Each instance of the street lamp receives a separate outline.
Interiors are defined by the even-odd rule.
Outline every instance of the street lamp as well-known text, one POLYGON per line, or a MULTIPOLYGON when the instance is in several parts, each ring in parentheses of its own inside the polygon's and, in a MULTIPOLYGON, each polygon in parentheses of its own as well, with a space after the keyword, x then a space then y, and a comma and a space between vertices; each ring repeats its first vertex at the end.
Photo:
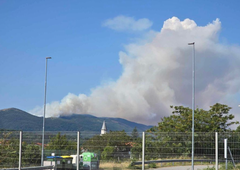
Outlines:
POLYGON ((193 47, 192 62, 192 170, 194 170, 194 118, 195 102, 195 42, 191 42, 193 43, 188 43, 188 45, 192 45, 193 47))
POLYGON ((46 57, 46 63, 45 78, 45 86, 44 101, 44 110, 43 119, 43 123, 42 138, 42 149, 41 162, 41 166, 43 166, 44 154, 44 134, 45 120, 46 105, 46 98, 47 84, 47 63, 48 59, 51 59, 51 57, 46 57))

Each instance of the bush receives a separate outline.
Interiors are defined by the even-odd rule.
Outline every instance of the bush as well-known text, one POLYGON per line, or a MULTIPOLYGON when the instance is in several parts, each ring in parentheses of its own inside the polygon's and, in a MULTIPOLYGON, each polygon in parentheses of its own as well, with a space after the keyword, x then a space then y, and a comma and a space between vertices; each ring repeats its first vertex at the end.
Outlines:
POLYGON ((114 151, 114 147, 110 146, 106 146, 104 149, 104 150, 101 154, 101 159, 106 160, 112 160, 113 159, 112 155, 114 151))
POLYGON ((150 168, 156 168, 156 166, 157 168, 156 163, 151 163, 147 166, 150 168))
POLYGON ((128 169, 141 169, 141 167, 136 166, 131 163, 130 163, 128 167, 128 169))

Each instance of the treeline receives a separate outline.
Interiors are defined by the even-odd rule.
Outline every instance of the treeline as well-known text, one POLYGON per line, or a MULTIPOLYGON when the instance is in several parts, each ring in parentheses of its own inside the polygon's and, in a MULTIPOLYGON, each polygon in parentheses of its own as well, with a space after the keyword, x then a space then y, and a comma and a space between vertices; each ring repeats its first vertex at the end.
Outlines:
MULTIPOLYGON (((1 132, 0 145, 0 167, 5 168, 7 168, 18 167, 19 153, 19 138, 17 134, 17 132, 3 131, 1 132)), ((22 165, 27 166, 40 164, 41 158, 41 152, 40 147, 34 144, 35 143, 30 143, 22 142, 22 165)))
MULTIPOLYGON (((192 111, 190 108, 182 106, 170 106, 173 110, 170 116, 162 118, 158 125, 149 129, 146 133, 145 152, 147 160, 163 158, 189 157, 191 156, 192 136, 192 111)), ((240 135, 239 137, 240 128, 238 127, 236 131, 230 129, 230 126, 240 123, 234 120, 234 115, 230 114, 231 107, 217 103, 212 106, 211 105, 209 110, 205 110, 198 108, 195 111, 195 135, 195 155, 199 157, 210 158, 214 158, 215 148, 215 132, 219 132, 219 142, 220 148, 219 153, 221 154, 223 151, 222 147, 224 138, 228 138, 230 148, 235 148, 233 155, 240 155, 240 149, 236 149, 240 141, 240 135)), ((125 131, 111 131, 101 136, 97 135, 87 138, 80 138, 80 153, 88 151, 97 153, 101 160, 113 160, 118 161, 130 159, 134 160, 142 157, 142 137, 136 128, 130 133, 126 133, 125 131)), ((15 137, 11 136, 13 132, 3 132, 0 141, 0 167, 6 167, 10 164, 17 166, 18 164, 18 158, 19 140, 15 137)), ((59 133, 50 138, 50 142, 46 143, 44 157, 49 156, 52 152, 59 156, 66 155, 76 154, 77 144, 77 140, 64 134, 59 133)), ((40 165, 41 153, 41 146, 32 143, 22 142, 22 166, 36 165, 40 165)))
MULTIPOLYGON (((99 159, 106 160, 112 160, 121 158, 129 158, 129 152, 132 147, 132 142, 140 139, 136 127, 130 136, 124 131, 112 131, 102 136, 96 135, 90 138, 80 138, 81 142, 80 153, 87 151, 98 153, 99 159)), ((10 132, 12 131, 2 131, 0 134, 0 168, 7 168, 18 167, 19 155, 19 131, 10 132)), ((51 137, 49 142, 46 142, 44 149, 44 158, 45 158, 53 153, 58 156, 67 155, 75 155, 77 151, 77 141, 71 136, 64 134, 63 136, 59 131, 59 133, 51 137)), ((32 138, 29 137, 28 133, 24 138, 22 145, 22 167, 35 166, 40 166, 41 162, 41 150, 42 148, 41 143, 35 143, 40 140, 36 137, 32 143, 32 138)))

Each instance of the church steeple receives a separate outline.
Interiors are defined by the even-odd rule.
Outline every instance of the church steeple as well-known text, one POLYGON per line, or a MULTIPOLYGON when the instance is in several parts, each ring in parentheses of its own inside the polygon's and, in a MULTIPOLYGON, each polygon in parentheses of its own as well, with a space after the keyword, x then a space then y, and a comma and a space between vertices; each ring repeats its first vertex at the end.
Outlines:
POLYGON ((105 121, 103 121, 103 123, 100 136, 102 136, 102 135, 107 133, 107 129, 105 121))

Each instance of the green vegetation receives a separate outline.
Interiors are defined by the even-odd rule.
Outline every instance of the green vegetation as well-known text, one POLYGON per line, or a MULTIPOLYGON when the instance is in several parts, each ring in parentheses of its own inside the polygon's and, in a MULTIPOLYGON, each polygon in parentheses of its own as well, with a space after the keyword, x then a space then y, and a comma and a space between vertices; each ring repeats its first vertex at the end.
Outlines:
POLYGON ((22 157, 22 165, 24 166, 39 165, 41 161, 41 147, 38 146, 33 143, 29 144, 28 145, 25 141, 22 145, 22 152, 23 150, 22 157))
MULTIPOLYGON (((234 124, 239 124, 239 122, 237 121, 231 121, 234 119, 234 115, 230 114, 229 113, 229 112, 231 108, 226 105, 217 103, 215 105, 211 106, 210 105, 210 110, 207 111, 202 109, 197 108, 195 111, 194 126, 195 124, 195 132, 227 132, 231 131, 230 126, 234 124)), ((171 106, 172 109, 174 109, 171 116, 162 118, 162 121, 158 123, 158 126, 153 127, 149 130, 147 131, 152 132, 191 132, 192 124, 192 109, 182 106, 174 106, 176 107, 171 106)))
MULTIPOLYGON (((190 108, 181 106, 170 107, 174 110, 173 111, 171 116, 162 118, 162 121, 158 123, 158 126, 153 127, 147 131, 146 138, 146 148, 145 150, 146 156, 145 155, 146 160, 160 158, 158 153, 168 153, 168 155, 161 155, 161 158, 167 159, 171 155, 177 157, 183 156, 189 158, 191 155, 191 136, 189 132, 191 132, 192 124, 192 111, 190 108)), ((234 135, 234 131, 231 131, 230 126, 234 124, 240 123, 233 121, 234 117, 232 114, 229 114, 231 107, 222 104, 216 103, 215 105, 211 106, 209 111, 197 108, 195 111, 195 132, 205 132, 203 133, 195 133, 195 154, 206 155, 211 154, 211 151, 203 148, 214 148, 214 142, 205 142, 208 141, 214 141, 214 132, 233 132, 227 136, 230 141, 240 141, 240 136, 234 135)), ((142 144, 141 141, 135 144, 131 151, 133 154, 133 158, 137 158, 141 153, 142 144)), ((226 133, 221 133, 223 134, 219 134, 220 139, 225 137, 226 133)), ((232 146, 229 144, 230 148, 232 146)))
POLYGON ((8 167, 9 164, 14 166, 17 167, 18 163, 18 156, 17 152, 19 147, 19 141, 13 138, 11 138, 11 132, 6 132, 8 133, 3 133, 1 134, 2 136, 0 140, 1 145, 0 146, 0 157, 1 157, 0 161, 0 165, 3 166, 8 167))
POLYGON ((76 152, 77 147, 77 143, 73 141, 68 140, 66 136, 67 135, 61 135, 60 131, 56 136, 52 137, 50 141, 46 147, 46 149, 51 150, 75 150, 76 152))
MULTIPOLYGON (((5 132, 1 132, 0 143, 0 168, 5 167, 3 168, 7 168, 18 167, 19 157, 19 139, 16 139, 17 135, 18 137, 18 132, 11 132, 7 131, 5 132)), ((51 153, 60 153, 64 155, 67 154, 72 153, 76 153, 77 146, 76 142, 69 140, 68 139, 66 135, 62 135, 59 132, 56 136, 52 137, 50 141, 45 149, 45 155, 51 155, 51 153)), ((24 167, 40 165, 41 161, 41 146, 40 146, 35 143, 28 143, 24 141, 22 143, 22 166, 24 167)))
MULTIPOLYGON (((166 159, 170 156, 179 157, 184 157, 188 160, 191 155, 191 136, 190 134, 192 126, 192 111, 190 108, 181 106, 170 107, 173 109, 173 114, 168 117, 164 117, 158 125, 149 129, 146 134, 145 151, 146 155, 145 156, 146 160, 156 159, 160 157, 166 159), (160 155, 159 153, 169 153, 164 155, 160 155)), ((206 155, 211 155, 212 151, 204 148, 214 148, 214 143, 205 141, 214 141, 214 132, 228 132, 228 139, 232 141, 240 141, 240 137, 234 135, 234 131, 231 131, 230 126, 234 124, 238 124, 240 122, 233 121, 234 117, 232 114, 229 114, 231 107, 217 103, 215 105, 211 106, 209 110, 205 110, 197 108, 195 111, 195 132, 205 132, 203 133, 195 133, 195 154, 206 155)), ((124 131, 111 132, 105 135, 101 136, 98 135, 91 138, 83 143, 84 148, 90 151, 102 153, 102 159, 107 160, 114 160, 122 154, 122 157, 130 151, 132 159, 138 159, 142 153, 142 142, 135 127, 129 137, 124 131), (129 146, 125 146, 128 142, 129 146)), ((224 139, 226 134, 222 133, 219 137, 224 139)))
POLYGON ((54 154, 60 156, 76 154, 77 150, 77 142, 75 141, 65 134, 63 135, 62 136, 60 132, 54 136, 50 138, 50 141, 45 148, 45 153, 44 151, 45 156, 44 157, 52 155, 50 154, 52 153, 56 153, 54 154))
POLYGON ((84 150, 85 150, 97 153, 101 153, 101 159, 106 160, 119 160, 119 158, 128 157, 129 159, 129 152, 131 148, 132 144, 132 143, 134 140, 132 137, 128 136, 126 132, 124 130, 122 131, 111 131, 108 133, 101 136, 97 135, 85 141, 84 142, 82 146, 84 150))
MULTIPOLYGON (((15 136, 17 135, 12 132, 7 131, 1 133, 0 146, 0 167, 18 167, 19 156, 18 151, 19 153, 19 139, 16 139, 15 136)), ((40 160, 41 156, 40 154, 41 152, 40 147, 32 143, 30 144, 25 143, 27 142, 23 142, 22 145, 22 165, 25 166, 40 164, 40 160)))
POLYGON ((138 131, 136 127, 135 127, 132 132, 132 134, 131 134, 133 139, 138 139, 139 137, 138 131))
POLYGON ((156 163, 152 163, 148 164, 148 167, 151 168, 156 168, 156 166, 157 168, 156 163))
MULTIPOLYGON (((145 149, 145 160, 161 159, 170 159, 177 158, 188 159, 191 155, 191 135, 192 111, 190 108, 181 106, 170 107, 174 110, 170 116, 162 118, 158 125, 149 129, 146 134, 145 149)), ((205 110, 197 108, 195 111, 195 133, 195 147, 195 155, 205 155, 204 158, 208 159, 207 155, 212 155, 212 151, 205 148, 214 148, 214 142, 207 142, 210 141, 214 141, 214 132, 219 132, 219 139, 223 139, 227 137, 229 141, 240 142, 240 136, 236 133, 240 131, 240 127, 238 127, 236 131, 232 131, 229 126, 240 123, 234 120, 233 122, 234 116, 228 113, 232 108, 222 104, 217 103, 212 106, 211 105, 209 110, 205 110)), ((123 130, 121 131, 111 131, 108 133, 101 136, 100 135, 90 136, 87 138, 81 138, 81 151, 88 151, 96 153, 100 156, 102 161, 111 161, 120 163, 120 162, 131 159, 132 161, 137 160, 141 157, 142 151, 142 140, 138 132, 137 126, 136 128, 132 128, 132 133, 128 134, 123 130)), ((18 158, 19 140, 16 139, 12 133, 17 133, 19 132, 1 131, 0 144, 0 167, 7 167, 10 165, 17 167, 18 165, 18 158)), ((64 134, 59 133, 50 138, 50 142, 46 143, 45 156, 54 153, 57 155, 65 155, 76 154, 77 147, 76 138, 70 137, 64 134)), ((23 142, 22 144, 23 152, 22 156, 23 166, 36 165, 40 165, 41 151, 41 146, 35 144, 39 141, 41 136, 38 136, 29 143, 23 142)), ((65 117, 61 118, 62 123, 73 122, 72 128, 77 124, 81 115, 74 115, 71 117, 65 117)), ((101 127, 102 121, 95 117, 91 116, 87 116, 85 120, 90 119, 98 122, 92 127, 98 126, 97 124, 101 127)), ((157 168, 156 163, 148 164, 148 168, 157 168)), ((25 138, 30 140, 31 133, 26 131, 25 138)), ((140 166, 133 166, 130 163, 129 168, 134 169, 140 166)), ((119 119, 120 122, 127 124, 124 119, 119 119)), ((235 150, 234 154, 240 154, 240 151, 235 150)), ((223 154, 223 150, 219 150, 219 154, 223 154)), ((234 148, 231 143, 229 143, 230 148, 234 148)), ((119 167, 114 167, 114 169, 119 169, 119 167)), ((98 128, 98 133, 101 130, 98 128)), ((231 168, 230 163, 228 168, 231 168)), ((115 119, 115 124, 117 124, 115 119)))
POLYGON ((128 167, 128 169, 143 169, 139 166, 133 165, 131 162, 128 167))
MULTIPOLYGON (((88 115, 78 114, 74 114, 69 116, 62 116, 58 118, 46 118, 45 127, 45 131, 74 131, 89 132, 87 131, 95 132, 99 132, 101 129, 103 121, 105 120, 109 129, 116 131, 124 130, 130 132, 136 127, 139 130, 144 131, 152 127, 137 123, 128 121, 124 119, 116 118, 99 118, 94 116, 88 115)), ((38 117, 30 114, 21 110, 14 108, 7 109, 0 110, 0 118, 1 116, 0 125, 0 129, 10 129, 26 131, 42 131, 42 117, 38 117)))

